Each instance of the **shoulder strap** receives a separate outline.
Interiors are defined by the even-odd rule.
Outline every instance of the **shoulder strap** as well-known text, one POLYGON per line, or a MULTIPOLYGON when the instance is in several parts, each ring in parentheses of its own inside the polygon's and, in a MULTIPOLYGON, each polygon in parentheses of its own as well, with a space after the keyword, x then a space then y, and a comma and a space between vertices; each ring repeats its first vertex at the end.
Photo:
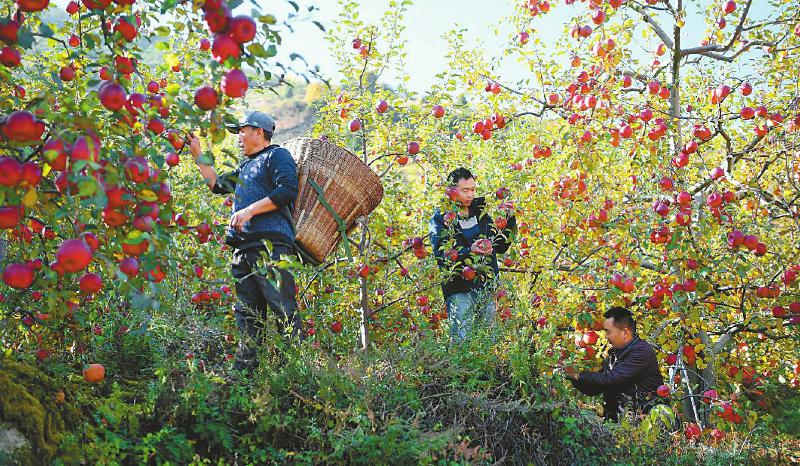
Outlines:
MULTIPOLYGON (((280 213, 286 218, 291 226, 292 229, 293 237, 296 233, 296 225, 294 221, 293 215, 294 205, 292 204, 289 206, 284 206, 279 209, 280 213)), ((275 144, 270 147, 270 149, 263 154, 259 155, 259 157, 266 156, 267 160, 266 163, 269 164, 272 153, 277 149, 282 146, 275 144)))

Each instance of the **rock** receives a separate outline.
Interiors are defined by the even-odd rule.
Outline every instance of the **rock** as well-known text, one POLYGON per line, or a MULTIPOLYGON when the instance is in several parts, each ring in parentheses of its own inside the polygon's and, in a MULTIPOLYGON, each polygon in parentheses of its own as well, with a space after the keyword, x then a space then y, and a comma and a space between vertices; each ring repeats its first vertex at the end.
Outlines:
POLYGON ((30 443, 22 433, 14 427, 4 423, 0 422, 0 463, 5 464, 10 463, 18 450, 29 447, 30 443))

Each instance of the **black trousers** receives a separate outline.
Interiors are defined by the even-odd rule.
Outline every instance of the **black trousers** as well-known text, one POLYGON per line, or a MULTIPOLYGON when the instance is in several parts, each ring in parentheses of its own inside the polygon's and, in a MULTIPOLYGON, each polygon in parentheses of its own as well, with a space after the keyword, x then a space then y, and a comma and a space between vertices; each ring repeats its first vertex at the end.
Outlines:
MULTIPOLYGON (((264 248, 243 250, 234 249, 232 261, 232 274, 236 281, 236 288, 238 299, 234 309, 235 316, 241 335, 236 359, 250 360, 255 358, 257 345, 260 341, 260 335, 263 331, 264 322, 269 318, 269 310, 273 314, 277 321, 279 331, 283 334, 290 334, 292 338, 301 338, 301 321, 297 309, 295 278, 288 270, 270 266, 258 266, 264 248)), ((289 248, 276 246, 273 250, 273 259, 290 252, 289 248)))

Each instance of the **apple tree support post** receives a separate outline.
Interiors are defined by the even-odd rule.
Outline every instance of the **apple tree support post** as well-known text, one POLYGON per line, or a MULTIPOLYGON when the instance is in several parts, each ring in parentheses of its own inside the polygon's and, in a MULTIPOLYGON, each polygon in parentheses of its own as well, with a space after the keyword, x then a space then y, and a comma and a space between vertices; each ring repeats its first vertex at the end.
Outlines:
MULTIPOLYGON (((323 190, 314 180, 308 178, 308 182, 316 192, 320 204, 332 215, 338 226, 337 230, 339 231, 348 259, 352 262, 352 252, 349 243, 349 239, 347 235, 347 225, 327 201, 325 198, 323 190)), ((368 326, 371 313, 369 309, 369 305, 368 286, 366 278, 360 277, 360 291, 361 311, 359 337, 362 349, 366 349, 369 344, 369 331, 368 326)), ((367 235, 366 225, 362 221, 362 239, 359 251, 363 252, 363 248, 367 235)))

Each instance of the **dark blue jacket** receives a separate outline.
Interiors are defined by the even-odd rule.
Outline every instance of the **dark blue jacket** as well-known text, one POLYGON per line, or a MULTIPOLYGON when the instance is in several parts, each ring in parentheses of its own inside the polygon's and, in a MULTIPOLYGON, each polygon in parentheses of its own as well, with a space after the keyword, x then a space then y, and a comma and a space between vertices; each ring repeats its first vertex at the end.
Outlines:
POLYGON ((604 417, 614 420, 618 419, 619 413, 624 406, 628 406, 635 411, 646 412, 657 402, 656 390, 663 382, 655 352, 651 345, 637 336, 624 348, 619 350, 612 349, 603 363, 600 372, 581 372, 577 380, 571 380, 572 384, 580 391, 588 396, 604 395, 604 417))
POLYGON ((474 198, 469 208, 468 218, 475 217, 478 224, 464 231, 461 226, 458 218, 450 226, 446 225, 443 214, 437 209, 430 221, 429 228, 433 252, 441 269, 453 275, 441 286, 445 299, 449 296, 458 293, 481 289, 494 277, 478 275, 474 280, 468 281, 461 277, 460 273, 466 264, 466 260, 472 256, 470 249, 473 243, 478 239, 486 238, 492 240, 493 252, 487 259, 495 277, 498 273, 497 254, 504 254, 511 245, 510 236, 516 227, 516 220, 513 215, 508 218, 508 223, 504 231, 498 232, 491 217, 484 212, 485 197, 474 198), (455 240, 452 247, 458 251, 458 259, 454 262, 445 257, 445 253, 449 248, 448 244, 451 239, 455 240))
POLYGON ((218 194, 234 193, 232 212, 237 212, 268 196, 279 209, 253 216, 240 232, 229 227, 226 231, 226 244, 238 249, 247 249, 261 246, 264 238, 275 244, 292 247, 294 243, 294 230, 291 219, 293 205, 298 193, 298 177, 296 164, 289 151, 276 145, 271 145, 251 156, 242 162, 237 169, 218 177, 212 191, 218 194))

